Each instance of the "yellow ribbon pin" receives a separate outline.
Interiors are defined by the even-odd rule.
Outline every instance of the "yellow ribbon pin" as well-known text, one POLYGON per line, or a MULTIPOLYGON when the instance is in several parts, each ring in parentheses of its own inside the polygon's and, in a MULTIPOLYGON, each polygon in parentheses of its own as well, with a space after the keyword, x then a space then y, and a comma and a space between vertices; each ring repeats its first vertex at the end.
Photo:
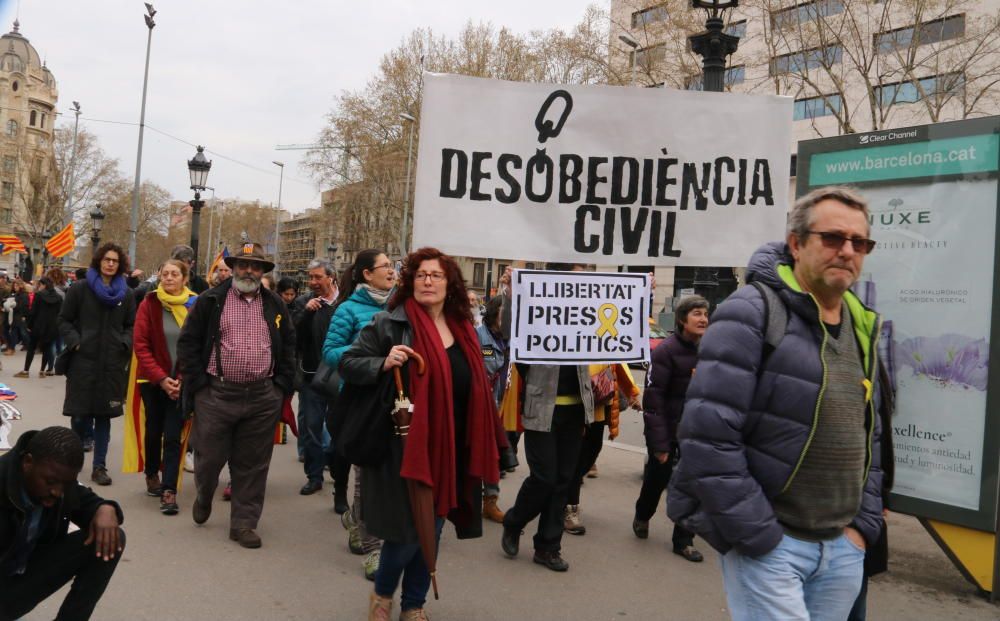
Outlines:
POLYGON ((598 319, 601 324, 595 335, 599 337, 609 333, 611 337, 618 337, 618 332, 615 326, 618 318, 619 312, 617 308, 614 304, 608 303, 599 307, 598 311, 598 319))
POLYGON ((868 379, 866 378, 862 380, 862 384, 865 389, 865 401, 866 403, 870 402, 872 398, 873 388, 873 383, 868 379))
POLYGON ((280 330, 280 325, 282 317, 282 315, 281 314, 277 314, 275 320, 276 328, 280 330))

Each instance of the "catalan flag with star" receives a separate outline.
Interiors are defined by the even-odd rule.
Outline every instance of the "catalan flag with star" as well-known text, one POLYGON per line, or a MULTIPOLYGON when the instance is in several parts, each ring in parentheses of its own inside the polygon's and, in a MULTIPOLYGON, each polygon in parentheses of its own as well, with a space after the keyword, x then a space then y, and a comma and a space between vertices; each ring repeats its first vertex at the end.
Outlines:
POLYGON ((0 245, 2 245, 2 254, 6 255, 12 252, 21 252, 26 254, 27 250, 22 241, 15 235, 0 235, 0 245))
POLYGON ((75 245, 75 237, 72 221, 65 228, 46 242, 45 246, 51 256, 56 258, 60 258, 66 255, 74 249, 75 245))

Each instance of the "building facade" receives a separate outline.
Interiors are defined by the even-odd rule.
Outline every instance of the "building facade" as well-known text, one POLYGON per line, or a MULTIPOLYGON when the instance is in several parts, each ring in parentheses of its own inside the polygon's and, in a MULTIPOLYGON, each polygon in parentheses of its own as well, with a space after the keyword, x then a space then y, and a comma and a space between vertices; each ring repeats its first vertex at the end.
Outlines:
MULTIPOLYGON (((728 60, 725 81, 727 91, 793 96, 793 140, 788 149, 793 158, 800 140, 985 116, 1000 113, 1000 0, 920 0, 909 2, 878 0, 741 0, 739 8, 728 12, 726 32, 740 38, 738 50, 728 60)), ((704 30, 706 12, 691 8, 691 0, 611 0, 609 64, 630 75, 635 86, 699 90, 702 84, 701 59, 690 51, 688 36, 704 30)), ((657 269, 657 278, 675 282, 674 295, 695 290, 715 301, 736 286, 736 269, 716 266, 708 270, 692 268, 657 269)))
MULTIPOLYGON (((17 235, 38 261, 42 259, 42 248, 47 237, 57 232, 62 223, 62 195, 54 154, 54 133, 58 92, 55 78, 32 45, 20 32, 19 22, 15 20, 12 31, 0 37, 0 231, 17 235)), ((3 255, 0 265, 10 268, 15 259, 23 261, 25 256, 3 255)))

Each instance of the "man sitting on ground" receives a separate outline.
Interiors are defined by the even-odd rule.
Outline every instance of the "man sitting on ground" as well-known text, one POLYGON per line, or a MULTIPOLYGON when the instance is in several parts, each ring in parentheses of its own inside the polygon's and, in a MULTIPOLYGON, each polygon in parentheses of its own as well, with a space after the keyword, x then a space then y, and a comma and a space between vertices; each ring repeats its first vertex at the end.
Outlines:
POLYGON ((28 431, 20 437, 13 450, 0 457, 0 615, 0 620, 18 619, 72 580, 72 585, 56 617, 57 621, 84 620, 89 619, 112 577, 125 544, 125 534, 120 528, 124 515, 116 502, 105 500, 77 482, 84 460, 83 446, 73 430, 62 427, 49 427, 39 431, 28 431), (78 532, 68 533, 69 521, 79 526, 78 532))

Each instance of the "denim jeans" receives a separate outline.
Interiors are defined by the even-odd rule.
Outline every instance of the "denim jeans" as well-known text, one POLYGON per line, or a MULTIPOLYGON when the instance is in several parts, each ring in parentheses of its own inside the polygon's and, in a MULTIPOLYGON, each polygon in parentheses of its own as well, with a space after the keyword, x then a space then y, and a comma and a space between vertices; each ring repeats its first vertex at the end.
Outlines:
POLYGON ((756 558, 743 555, 733 549, 721 557, 724 585, 733 621, 756 621, 762 619, 780 619, 790 621, 842 621, 846 619, 860 590, 865 553, 844 535, 832 540, 820 542, 804 541, 785 535, 775 550, 756 558))
MULTIPOLYGON (((392 598, 402 577, 401 610, 423 608, 431 583, 431 577, 418 543, 407 544, 385 541, 382 546, 379 566, 375 576, 375 591, 379 596, 392 598)), ((439 542, 444 522, 443 518, 436 518, 436 533, 439 542)))
POLYGON ((304 465, 304 471, 308 480, 323 482, 323 471, 327 461, 324 451, 324 430, 327 411, 327 400, 309 387, 305 386, 299 390, 298 397, 299 412, 298 417, 300 426, 299 431, 299 437, 303 445, 304 465))
POLYGON ((94 439, 94 417, 89 417, 73 416, 71 419, 71 428, 80 438, 82 442, 93 441, 94 439))

